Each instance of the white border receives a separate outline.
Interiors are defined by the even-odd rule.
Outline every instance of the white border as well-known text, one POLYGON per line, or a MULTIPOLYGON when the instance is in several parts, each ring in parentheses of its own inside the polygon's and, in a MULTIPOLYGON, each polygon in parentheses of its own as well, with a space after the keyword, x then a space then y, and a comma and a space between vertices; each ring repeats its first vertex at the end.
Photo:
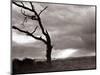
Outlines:
MULTIPOLYGON (((10 0, 1 0, 0 3, 0 27, 1 25, 0 30, 0 75, 10 75, 10 46, 11 48, 10 43, 10 38, 11 38, 10 34, 11 36, 10 31, 10 0)), ((43 73, 33 74, 36 75, 58 75, 56 74, 61 75, 98 75, 100 72, 100 63, 99 65, 100 61, 99 59, 100 55, 100 45, 99 47, 100 43, 100 32, 99 34, 100 30, 100 6, 99 2, 100 0, 32 0, 34 1, 49 2, 64 3, 74 4, 78 4, 93 5, 97 5, 97 31, 98 29, 97 33, 98 37, 97 35, 97 61, 98 59, 97 64, 97 70, 90 70, 74 71, 61 72, 57 72, 53 73, 55 72, 49 73, 43 73)), ((29 73, 28 75, 30 75, 29 73)))

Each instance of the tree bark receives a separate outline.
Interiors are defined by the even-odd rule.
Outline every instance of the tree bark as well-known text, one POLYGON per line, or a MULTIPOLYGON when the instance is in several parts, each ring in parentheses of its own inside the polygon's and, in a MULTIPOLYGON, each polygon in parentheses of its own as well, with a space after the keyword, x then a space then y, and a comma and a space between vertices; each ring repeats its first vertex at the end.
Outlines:
POLYGON ((51 58, 52 46, 51 45, 47 45, 47 49, 46 53, 47 63, 51 63, 51 59, 53 58, 51 58))

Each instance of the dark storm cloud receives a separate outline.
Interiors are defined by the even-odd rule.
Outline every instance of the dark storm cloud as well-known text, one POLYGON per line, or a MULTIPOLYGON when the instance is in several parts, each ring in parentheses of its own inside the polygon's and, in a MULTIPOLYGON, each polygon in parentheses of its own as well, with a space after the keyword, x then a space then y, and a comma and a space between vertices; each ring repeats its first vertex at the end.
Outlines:
MULTIPOLYGON (((95 30, 95 7, 93 6, 87 6, 71 5, 63 5, 55 4, 39 3, 34 3, 34 6, 39 10, 37 10, 38 12, 46 6, 48 6, 48 7, 41 15, 42 22, 44 27, 47 29, 51 36, 53 46, 54 45, 55 50, 61 49, 61 50, 69 48, 84 50, 83 55, 86 52, 90 51, 93 52, 95 51, 95 39, 96 35, 95 30)), ((42 48, 40 47, 44 47, 43 43, 36 41, 37 42, 33 43, 24 44, 21 46, 17 44, 16 43, 16 47, 17 48, 13 47, 13 53, 17 54, 19 53, 21 55, 20 51, 25 52, 27 53, 24 55, 30 55, 30 56, 34 55, 35 56, 34 52, 36 52, 36 56, 37 55, 41 54, 40 50, 42 49, 44 50, 46 48, 42 48), (23 47, 24 49, 20 48, 23 47), (28 50, 30 51, 27 51, 28 50), (34 54, 31 54, 32 53, 34 54)), ((16 25, 20 27, 21 29, 21 26, 20 26, 24 18, 24 16, 20 14, 20 8, 13 6, 12 13, 12 25, 16 25)), ((27 26, 28 30, 30 30, 30 31, 37 25, 38 25, 37 23, 29 20, 27 23, 27 24, 31 26, 27 26)), ((13 31, 16 32, 18 34, 23 35, 23 34, 17 31, 13 31)), ((39 32, 35 34, 39 34, 41 32, 37 31, 39 32)), ((79 53, 81 54, 80 50, 79 52, 79 53)), ((14 42, 16 42, 15 40, 14 42)), ((43 52, 45 51, 41 51, 43 52)), ((18 55, 14 55, 16 56, 18 55)), ((76 54, 77 56, 77 53, 76 54)))
POLYGON ((49 5, 47 12, 45 13, 42 20, 43 20, 43 22, 49 30, 50 31, 51 29, 52 33, 54 31, 57 33, 54 33, 52 37, 53 37, 53 36, 57 38, 52 40, 55 40, 54 43, 57 49, 74 48, 79 48, 84 47, 82 48, 87 47, 85 48, 92 47, 94 44, 95 46, 95 7, 87 6, 70 5, 64 6, 66 5, 55 5, 55 4, 51 6, 49 5), (53 26, 53 30, 52 28, 53 26))

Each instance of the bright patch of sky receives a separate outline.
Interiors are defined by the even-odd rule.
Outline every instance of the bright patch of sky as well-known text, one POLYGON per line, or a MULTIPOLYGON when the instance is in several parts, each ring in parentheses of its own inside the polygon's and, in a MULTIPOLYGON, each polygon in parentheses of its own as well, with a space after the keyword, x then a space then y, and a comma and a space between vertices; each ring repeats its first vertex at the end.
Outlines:
POLYGON ((18 33, 14 32, 12 33, 13 37, 12 35, 12 40, 19 44, 20 44, 33 43, 37 41, 38 40, 33 39, 35 38, 29 37, 31 36, 17 34, 18 33))

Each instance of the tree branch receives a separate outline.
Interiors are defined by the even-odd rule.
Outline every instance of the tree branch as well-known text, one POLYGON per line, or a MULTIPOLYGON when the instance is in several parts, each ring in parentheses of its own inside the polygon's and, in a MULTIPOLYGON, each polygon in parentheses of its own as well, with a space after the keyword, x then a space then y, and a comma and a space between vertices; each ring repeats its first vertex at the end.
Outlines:
MULTIPOLYGON (((25 6, 19 4, 13 1, 12 0, 13 4, 14 4, 19 7, 21 7, 32 12, 34 12, 34 13, 37 18, 36 20, 38 20, 38 22, 43 34, 46 35, 46 34, 43 27, 40 16, 38 14, 35 10, 36 9, 33 10, 25 6)), ((43 10, 42 10, 40 14, 44 11, 47 7, 43 10)), ((34 20, 34 19, 33 18, 33 20, 34 20)))
POLYGON ((33 11, 34 9, 34 7, 31 1, 30 4, 32 8, 33 11))
POLYGON ((38 13, 34 10, 36 9, 33 10, 30 8, 19 4, 14 1, 12 1, 12 3, 19 7, 23 8, 29 11, 34 12, 35 15, 38 16, 38 13))
POLYGON ((23 2, 20 3, 24 6, 23 7, 25 6, 23 2))
POLYGON ((51 45, 51 40, 48 32, 46 29, 46 39, 49 45, 50 43, 51 45))
POLYGON ((37 37, 35 36, 31 33, 27 31, 23 30, 22 30, 19 28, 15 26, 12 26, 12 28, 24 33, 29 36, 33 37, 33 38, 41 41, 45 43, 46 45, 47 42, 41 37, 37 37))
POLYGON ((19 4, 14 1, 12 1, 12 3, 19 7, 21 7, 32 12, 33 12, 33 10, 25 6, 19 4))
POLYGON ((26 16, 25 11, 23 12, 21 8, 21 13, 25 16, 22 24, 24 25, 24 22, 27 22, 27 14, 26 16))
POLYGON ((38 27, 37 25, 32 33, 33 34, 35 32, 38 27))
POLYGON ((40 11, 39 15, 41 15, 41 13, 49 6, 47 6, 42 10, 40 11))
POLYGON ((25 16, 29 16, 25 14, 25 10, 24 13, 21 8, 21 13, 25 16))

